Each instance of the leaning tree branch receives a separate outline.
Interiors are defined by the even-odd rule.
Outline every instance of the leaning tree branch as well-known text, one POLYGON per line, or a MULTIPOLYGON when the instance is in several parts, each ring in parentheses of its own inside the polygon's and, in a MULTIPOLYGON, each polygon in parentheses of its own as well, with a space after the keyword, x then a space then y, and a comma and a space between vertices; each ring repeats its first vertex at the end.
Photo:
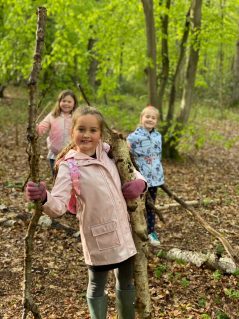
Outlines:
MULTIPOLYGON (((44 33, 47 15, 45 7, 39 7, 37 11, 38 17, 36 35, 36 42, 33 66, 28 83, 29 95, 29 106, 28 110, 29 112, 27 134, 27 138, 29 142, 28 153, 29 158, 30 174, 31 179, 35 182, 39 183, 39 162, 38 139, 35 126, 37 111, 37 82, 41 67, 41 56, 44 44, 44 33)), ((40 217, 42 213, 42 206, 39 200, 35 202, 35 210, 30 221, 25 239, 24 273, 23 307, 22 319, 27 318, 28 313, 31 312, 35 319, 41 319, 41 316, 37 306, 34 302, 31 295, 32 281, 32 263, 33 241, 34 234, 40 217)))
POLYGON ((237 254, 233 249, 230 244, 221 233, 214 229, 201 217, 199 213, 192 208, 189 207, 185 202, 185 201, 178 197, 164 184, 159 187, 169 196, 169 197, 173 199, 181 205, 185 210, 190 212, 197 221, 210 233, 220 241, 227 252, 234 262, 237 264, 239 263, 239 258, 237 254))

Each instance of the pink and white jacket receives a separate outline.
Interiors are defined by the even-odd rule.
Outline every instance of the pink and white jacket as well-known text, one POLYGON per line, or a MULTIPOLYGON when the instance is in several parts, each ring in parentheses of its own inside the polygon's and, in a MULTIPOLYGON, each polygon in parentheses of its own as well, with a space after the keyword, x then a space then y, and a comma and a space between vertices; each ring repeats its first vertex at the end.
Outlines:
POLYGON ((70 114, 66 114, 62 113, 57 117, 53 117, 52 113, 49 113, 37 126, 36 128, 37 132, 40 136, 48 132, 49 132, 49 136, 47 138, 47 144, 49 151, 50 151, 55 155, 57 155, 68 142, 70 141, 71 135, 72 115, 70 114))
MULTIPOLYGON (((79 208, 77 214, 79 221, 83 251, 86 264, 91 265, 104 265, 118 263, 123 261, 136 254, 136 250, 132 235, 126 203, 121 190, 121 181, 115 163, 109 157, 100 143, 96 150, 96 159, 71 149, 64 158, 75 158, 80 171, 80 195, 77 195, 78 204, 79 208)), ((43 206, 44 212, 51 217, 55 218, 65 214, 71 196, 72 182, 68 165, 66 161, 62 161, 60 165, 55 184, 51 193, 47 192, 47 201, 43 206)), ((136 177, 145 180, 140 173, 136 171, 136 177)))

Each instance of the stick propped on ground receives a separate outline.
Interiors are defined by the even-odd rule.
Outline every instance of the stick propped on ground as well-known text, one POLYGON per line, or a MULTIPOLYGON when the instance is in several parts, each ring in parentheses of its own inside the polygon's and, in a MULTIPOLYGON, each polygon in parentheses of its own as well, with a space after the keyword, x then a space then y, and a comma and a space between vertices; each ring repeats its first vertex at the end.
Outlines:
MULTIPOLYGON (((38 139, 35 126, 37 111, 37 82, 40 70, 41 70, 41 56, 44 44, 44 33, 46 21, 46 9, 43 7, 39 7, 37 11, 38 18, 37 23, 36 38, 36 42, 33 65, 28 83, 29 93, 29 113, 27 133, 27 138, 29 142, 28 152, 29 158, 30 173, 29 175, 33 182, 39 182, 39 160, 38 139)), ((41 319, 41 316, 37 306, 34 302, 31 295, 32 279, 32 261, 33 239, 37 224, 42 212, 41 202, 39 200, 35 202, 35 211, 30 221, 25 239, 24 273, 23 305, 23 310, 22 319, 26 319, 29 312, 32 312, 35 319, 41 319)))

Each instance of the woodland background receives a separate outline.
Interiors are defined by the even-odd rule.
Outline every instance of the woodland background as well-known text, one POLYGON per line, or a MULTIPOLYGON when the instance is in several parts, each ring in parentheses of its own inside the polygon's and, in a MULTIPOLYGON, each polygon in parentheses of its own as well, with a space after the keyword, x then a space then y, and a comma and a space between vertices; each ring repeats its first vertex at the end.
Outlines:
MULTIPOLYGON (((140 1, 136 0, 106 1, 36 1, 24 0, 20 1, 0 0, 0 148, 1 152, 0 169, 1 180, 0 219, 1 234, 0 275, 1 280, 0 301, 0 318, 21 318, 23 252, 24 238, 31 210, 24 202, 22 187, 29 173, 26 150, 27 143, 26 136, 28 95, 27 82, 32 66, 36 26, 36 10, 38 6, 45 6, 48 14, 42 68, 38 85, 39 120, 50 111, 60 90, 70 88, 75 91, 81 104, 86 104, 78 87, 79 82, 89 100, 102 111, 110 125, 126 134, 136 128, 141 108, 150 103, 161 109, 159 129, 163 135, 165 152, 163 162, 167 184, 181 197, 188 200, 205 200, 208 204, 201 205, 197 208, 205 219, 224 234, 235 250, 239 250, 238 183, 238 162, 239 132, 238 124, 239 76, 239 0, 180 0, 140 1), (210 205, 211 199, 220 201, 210 205)), ((215 269, 200 268, 180 261, 167 261, 159 252, 152 250, 149 257, 149 277, 152 302, 152 318, 203 319, 235 319, 239 317, 239 294, 238 271, 233 275, 227 275, 215 269)), ((39 228, 36 235, 36 249, 34 265, 34 293, 44 318, 88 318, 85 296, 87 278, 79 240, 63 230, 39 228)), ((163 212, 166 222, 165 226, 158 222, 158 228, 163 250, 173 247, 202 252, 216 252, 220 244, 179 207, 163 212)), ((41 176, 51 188, 52 183, 45 158, 47 152, 44 138, 40 141, 41 153, 41 176)), ((115 317, 113 281, 110 277, 108 291, 112 301, 109 312, 109 318, 115 317)), ((158 206, 173 203, 161 190, 158 195, 158 206)), ((61 222, 77 230, 76 221, 69 216, 64 216, 61 222)))

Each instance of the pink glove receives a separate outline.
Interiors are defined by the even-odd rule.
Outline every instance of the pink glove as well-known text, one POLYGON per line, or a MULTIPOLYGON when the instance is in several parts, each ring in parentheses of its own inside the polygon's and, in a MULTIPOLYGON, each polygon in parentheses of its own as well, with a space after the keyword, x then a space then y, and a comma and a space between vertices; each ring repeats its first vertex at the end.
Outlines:
POLYGON ((30 180, 27 184, 25 192, 26 194, 27 199, 30 201, 36 200, 40 200, 43 202, 44 202, 47 196, 45 182, 40 182, 40 184, 37 184, 31 181, 30 180))
POLYGON ((125 183, 122 188, 122 192, 125 199, 135 199, 141 195, 144 191, 146 187, 146 183, 143 180, 139 179, 135 179, 135 180, 125 183))

